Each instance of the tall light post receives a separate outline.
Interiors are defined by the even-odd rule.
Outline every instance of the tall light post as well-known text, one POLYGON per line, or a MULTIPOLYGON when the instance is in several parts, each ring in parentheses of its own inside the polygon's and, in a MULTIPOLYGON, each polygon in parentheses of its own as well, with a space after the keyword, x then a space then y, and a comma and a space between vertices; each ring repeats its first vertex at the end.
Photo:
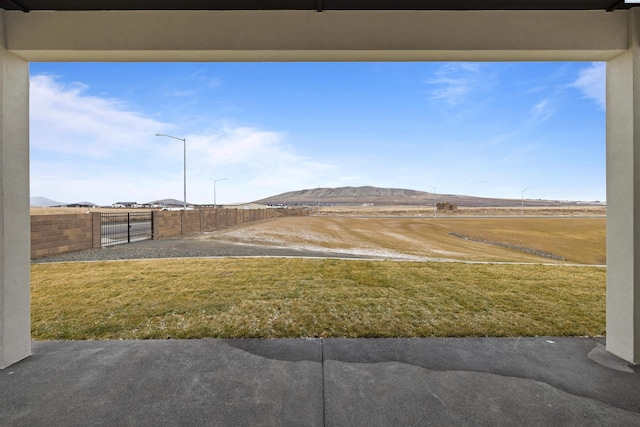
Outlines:
POLYGON ((529 189, 533 187, 530 186, 522 190, 521 195, 521 212, 524 217, 524 192, 529 189))
POLYGON ((216 184, 218 181, 222 181, 227 179, 228 178, 224 178, 220 179, 214 180, 214 208, 217 208, 216 195, 216 184))
POLYGON ((183 208, 186 212, 187 207, 186 196, 187 181, 186 180, 186 138, 180 138, 170 135, 158 133, 156 133, 155 136, 162 136, 167 137, 178 140, 183 141, 184 147, 184 152, 183 156, 184 162, 184 176, 183 181, 184 185, 183 202, 183 208))
POLYGON ((434 213, 434 218, 438 217, 437 216, 437 206, 436 199, 437 195, 436 191, 436 187, 432 186, 429 186, 427 187, 433 189, 433 195, 434 213))

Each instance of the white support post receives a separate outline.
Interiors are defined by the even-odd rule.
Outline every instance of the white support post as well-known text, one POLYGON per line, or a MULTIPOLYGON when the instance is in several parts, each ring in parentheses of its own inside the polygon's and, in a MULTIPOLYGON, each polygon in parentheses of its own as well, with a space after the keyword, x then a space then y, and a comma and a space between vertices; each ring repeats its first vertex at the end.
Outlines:
POLYGON ((5 20, 5 12, 0 10, 0 370, 30 355, 31 350, 30 329, 30 227, 29 204, 29 120, 28 116, 29 92, 29 69, 26 61, 5 50, 4 30, 5 20))
POLYGON ((612 353, 632 363, 640 363, 640 47, 639 42, 640 10, 635 9, 629 14, 630 44, 629 50, 607 62, 607 193, 607 314, 606 318, 607 350, 612 353))

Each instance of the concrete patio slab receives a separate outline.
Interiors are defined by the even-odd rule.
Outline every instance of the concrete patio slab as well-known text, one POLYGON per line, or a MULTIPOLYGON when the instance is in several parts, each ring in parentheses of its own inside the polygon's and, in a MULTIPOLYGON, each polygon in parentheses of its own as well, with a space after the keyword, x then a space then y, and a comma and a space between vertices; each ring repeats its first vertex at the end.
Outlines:
POLYGON ((0 426, 183 426, 323 426, 472 425, 640 425, 640 377, 638 369, 604 351, 604 339, 576 338, 458 338, 413 339, 278 339, 106 341, 73 341, 33 342, 33 356, 0 372, 0 426))
POLYGON ((317 340, 300 343, 296 340, 268 341, 269 352, 285 355, 289 353, 309 355, 309 360, 287 361, 257 356, 218 340, 199 340, 169 341, 85 341, 33 342, 33 356, 0 372, 0 426, 168 426, 284 425, 319 426, 323 421, 321 342, 317 340))
MULTIPOLYGON (((477 338, 471 339, 422 339, 326 340, 324 347, 325 391, 326 425, 375 426, 408 425, 530 425, 538 426, 640 425, 640 378, 628 365, 625 372, 595 362, 588 357, 591 350, 605 346, 591 339, 569 338, 477 338)), ((603 358, 611 359, 611 364, 620 360, 607 353, 603 358)))

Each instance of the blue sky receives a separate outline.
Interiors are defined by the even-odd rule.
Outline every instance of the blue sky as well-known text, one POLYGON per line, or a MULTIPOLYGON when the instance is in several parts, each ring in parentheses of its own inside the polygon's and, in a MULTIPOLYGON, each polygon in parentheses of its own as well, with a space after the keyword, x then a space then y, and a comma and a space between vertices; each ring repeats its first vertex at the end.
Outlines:
POLYGON ((597 63, 32 63, 30 96, 31 194, 65 202, 90 201, 104 206, 120 201, 146 202, 166 198, 183 199, 183 142, 154 135, 159 132, 187 139, 187 200, 191 203, 213 203, 214 180, 226 178, 216 184, 217 203, 248 202, 284 192, 309 188, 371 185, 455 194, 519 199, 526 187, 525 198, 596 201, 605 201, 605 64, 597 63))

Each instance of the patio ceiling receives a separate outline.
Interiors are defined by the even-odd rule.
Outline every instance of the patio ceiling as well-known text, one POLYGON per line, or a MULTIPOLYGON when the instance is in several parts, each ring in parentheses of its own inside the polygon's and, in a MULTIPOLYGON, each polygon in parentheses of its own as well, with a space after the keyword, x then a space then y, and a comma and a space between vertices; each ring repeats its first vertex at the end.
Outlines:
POLYGON ((326 10, 606 10, 627 9, 640 4, 628 4, 623 0, 0 0, 0 8, 7 10, 20 10, 24 12, 40 10, 69 11, 130 10, 315 10, 319 11, 326 10))

